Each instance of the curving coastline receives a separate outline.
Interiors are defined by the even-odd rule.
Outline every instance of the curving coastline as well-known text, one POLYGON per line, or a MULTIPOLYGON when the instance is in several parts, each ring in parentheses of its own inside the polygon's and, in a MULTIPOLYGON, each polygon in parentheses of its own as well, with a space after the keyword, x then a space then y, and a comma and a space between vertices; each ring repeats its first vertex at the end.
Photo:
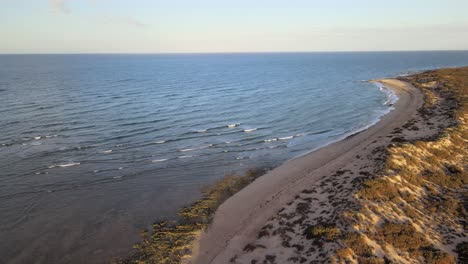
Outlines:
POLYGON ((468 262, 468 239, 466 235, 468 167, 467 151, 468 133, 466 118, 468 102, 468 67, 427 71, 412 75, 374 81, 394 90, 399 96, 395 109, 371 127, 302 157, 291 160, 267 173, 249 173, 244 176, 228 176, 204 193, 204 198, 178 213, 184 220, 177 225, 156 224, 154 234, 146 237, 135 257, 123 263, 138 263, 147 261, 153 263, 355 263, 383 264, 388 263, 433 263, 452 264, 468 262))
MULTIPOLYGON (((367 129, 306 155, 287 162, 262 176, 226 201, 217 210, 212 223, 200 238, 192 259, 189 263, 230 263, 239 259, 240 263, 250 263, 245 259, 241 259, 246 252, 255 251, 248 248, 258 239, 259 233, 268 221, 272 220, 286 205, 291 205, 295 198, 305 190, 317 188, 317 183, 333 179, 335 186, 345 186, 344 189, 353 189, 347 178, 331 177, 338 171, 346 169, 355 174, 359 174, 362 168, 366 168, 367 173, 375 172, 382 166, 381 162, 366 158, 376 149, 381 148, 389 144, 393 138, 387 136, 395 129, 401 127, 412 118, 423 103, 423 97, 420 91, 407 82, 394 79, 385 79, 377 81, 394 90, 400 99, 394 105, 394 110, 382 117, 379 122, 367 129)), ((273 241, 268 246, 262 245, 268 250, 281 252, 281 245, 273 241)), ((317 199, 329 200, 322 203, 333 202, 326 197, 328 193, 324 191, 317 199)), ((318 213, 318 217, 326 217, 328 213, 318 213)), ((328 210, 334 210, 333 206, 328 206, 328 210)), ((423 133, 416 130, 414 134, 423 133)), ((268 254, 263 251, 257 254, 268 254)))

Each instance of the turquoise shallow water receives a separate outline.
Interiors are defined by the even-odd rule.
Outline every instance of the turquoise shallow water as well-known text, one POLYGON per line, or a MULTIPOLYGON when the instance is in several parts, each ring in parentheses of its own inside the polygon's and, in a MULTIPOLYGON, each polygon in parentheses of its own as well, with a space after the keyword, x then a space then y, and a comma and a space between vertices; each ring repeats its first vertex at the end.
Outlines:
POLYGON ((289 159, 346 136, 375 122, 391 108, 391 94, 361 80, 394 76, 432 68, 468 65, 468 52, 363 52, 357 53, 283 53, 229 54, 141 55, 0 55, 0 216, 0 235, 11 239, 0 241, 0 256, 7 261, 71 262, 75 263, 98 262, 108 257, 126 253, 138 237, 138 231, 157 219, 173 217, 177 209, 198 197, 200 187, 210 183, 230 172, 241 172, 253 166, 276 166, 289 159))

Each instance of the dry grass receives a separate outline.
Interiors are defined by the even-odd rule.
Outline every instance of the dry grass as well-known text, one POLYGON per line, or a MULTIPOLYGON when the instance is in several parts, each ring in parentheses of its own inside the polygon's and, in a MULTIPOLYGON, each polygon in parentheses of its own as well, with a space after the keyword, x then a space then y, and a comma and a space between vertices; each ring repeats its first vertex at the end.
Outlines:
POLYGON ((420 112, 424 121, 430 124, 439 119, 438 128, 441 132, 435 137, 415 142, 401 142, 387 149, 385 168, 372 179, 365 180, 355 197, 362 206, 358 213, 346 215, 347 222, 354 223, 350 228, 359 231, 339 240, 342 246, 335 255, 339 263, 346 263, 352 260, 361 263, 378 263, 383 260, 374 257, 373 250, 377 246, 388 261, 401 262, 432 263, 455 263, 454 252, 458 253, 458 263, 468 263, 468 245, 467 241, 455 245, 453 238, 465 236, 467 214, 466 209, 468 171, 468 131, 467 127, 468 113, 468 67, 437 70, 414 75, 407 78, 413 85, 421 89, 425 97, 425 102, 420 112), (384 221, 377 223, 373 219, 380 219, 384 221))
POLYGON ((396 184, 384 179, 378 178, 376 179, 365 180, 363 184, 363 188, 359 191, 357 195, 362 199, 377 200, 391 200, 395 199, 398 195, 398 190, 395 185, 396 184))
POLYGON ((396 248, 400 250, 406 251, 413 255, 418 256, 421 248, 430 246, 430 244, 425 238, 425 236, 415 230, 415 229, 411 224, 407 223, 392 223, 388 222, 383 224, 381 228, 378 231, 380 236, 382 240, 396 248))
POLYGON ((328 242, 334 241, 338 239, 340 235, 340 229, 333 225, 322 224, 318 225, 311 226, 307 229, 306 230, 306 237, 309 239, 322 239, 328 242))

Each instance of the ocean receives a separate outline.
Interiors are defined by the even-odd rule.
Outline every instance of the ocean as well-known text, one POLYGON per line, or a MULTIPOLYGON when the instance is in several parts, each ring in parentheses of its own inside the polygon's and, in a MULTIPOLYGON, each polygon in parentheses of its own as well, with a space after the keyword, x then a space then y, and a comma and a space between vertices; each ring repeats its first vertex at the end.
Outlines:
POLYGON ((428 51, 422 52, 289 53, 99 55, 95 54, 57 55, 0 55, 0 238, 0 257, 4 263, 100 263, 113 257, 122 257, 130 252, 132 244, 139 241, 139 232, 158 220, 173 219, 180 208, 200 197, 200 189, 230 173, 242 173, 249 168, 278 166, 285 161, 304 154, 370 126, 391 110, 395 98, 391 91, 364 81, 370 79, 396 76, 430 69, 468 65, 468 51, 428 51))

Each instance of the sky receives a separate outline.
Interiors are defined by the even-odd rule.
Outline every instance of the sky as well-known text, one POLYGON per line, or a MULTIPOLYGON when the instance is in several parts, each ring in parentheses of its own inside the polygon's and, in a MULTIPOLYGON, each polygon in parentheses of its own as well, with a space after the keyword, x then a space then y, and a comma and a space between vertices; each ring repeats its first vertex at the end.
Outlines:
POLYGON ((468 0, 313 0, 126 0, 0 0, 0 53, 180 53, 231 52, 277 52, 354 51, 427 50, 468 50, 468 0))

